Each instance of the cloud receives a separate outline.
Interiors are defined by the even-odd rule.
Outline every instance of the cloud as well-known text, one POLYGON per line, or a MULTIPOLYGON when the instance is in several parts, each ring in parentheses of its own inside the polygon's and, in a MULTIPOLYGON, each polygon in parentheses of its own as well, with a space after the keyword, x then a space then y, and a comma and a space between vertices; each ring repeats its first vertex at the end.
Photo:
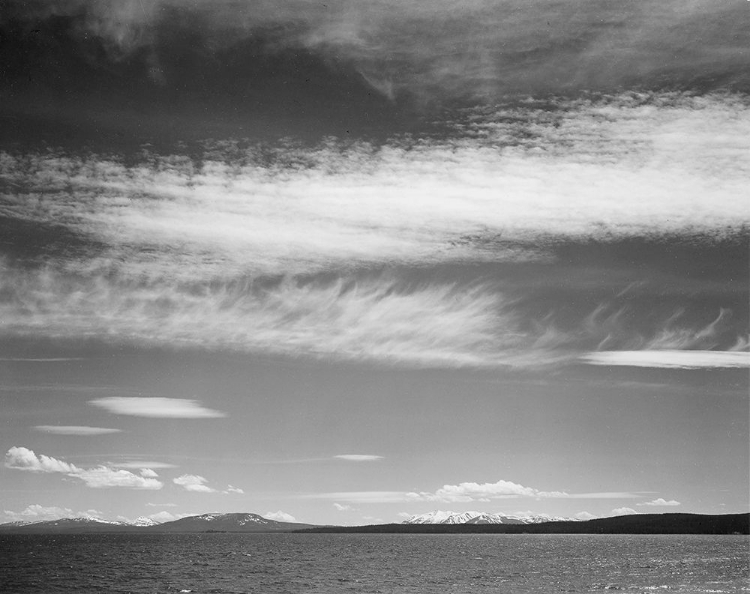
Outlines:
POLYGON ((632 515, 639 514, 636 510, 626 507, 622 507, 614 509, 610 512, 610 516, 615 516, 632 515))
POLYGON ((7 520, 13 522, 37 522, 57 520, 65 518, 91 518, 98 519, 102 514, 96 510, 89 510, 85 512, 75 512, 69 508, 63 508, 55 506, 44 506, 37 504, 32 504, 20 512, 16 512, 4 510, 4 514, 7 520))
POLYGON ((255 146, 241 152, 232 142, 208 145, 200 161, 179 155, 155 156, 130 166, 113 159, 50 154, 0 155, 0 176, 18 189, 3 195, 5 216, 44 227, 53 224, 87 240, 81 258, 48 257, 45 266, 29 268, 16 261, 0 262, 0 336, 101 339, 110 342, 174 348, 204 348, 420 366, 533 366, 580 360, 595 363, 612 351, 686 349, 717 352, 729 350, 743 333, 717 330, 727 320, 719 319, 703 328, 676 318, 634 346, 600 331, 609 321, 602 313, 586 328, 562 330, 553 319, 529 320, 512 288, 499 281, 457 285, 438 278, 419 282, 398 270, 470 262, 552 262, 558 243, 683 236, 742 237, 750 222, 742 196, 749 180, 750 103, 735 95, 628 94, 596 99, 566 100, 461 112, 450 125, 456 133, 445 140, 394 139, 382 145, 325 143, 311 149, 289 144, 263 153, 255 146))
POLYGON ((232 493, 237 494, 244 494, 244 490, 240 488, 234 487, 230 484, 225 491, 223 491, 224 494, 228 494, 232 493))
POLYGON ((646 367, 676 369, 726 368, 741 368, 750 367, 750 353, 737 351, 665 350, 657 351, 646 350, 642 351, 605 351, 590 353, 583 356, 582 360, 589 364, 596 365, 646 367))
POLYGON ((463 482, 455 485, 447 484, 433 492, 374 491, 337 492, 314 494, 307 497, 314 498, 335 499, 352 503, 392 503, 415 502, 443 502, 447 503, 484 502, 500 499, 529 498, 540 499, 613 499, 634 498, 638 496, 628 492, 609 492, 569 493, 562 491, 544 491, 507 481, 501 480, 494 483, 463 482))
POLYGON ((212 493, 216 493, 216 490, 206 485, 207 479, 201 476, 195 475, 185 474, 173 479, 174 484, 178 485, 191 492, 212 493))
POLYGON ((129 461, 109 464, 114 467, 136 469, 160 469, 177 468, 177 465, 163 462, 143 460, 145 461, 129 461))
POLYGON ((115 414, 156 418, 174 418, 189 419, 225 417, 225 413, 205 408, 197 400, 157 397, 107 397, 91 400, 89 404, 100 407, 115 414))
POLYGON ((276 512, 268 512, 262 516, 267 519, 282 522, 296 522, 295 517, 280 510, 276 512))
POLYGON ((353 454, 343 454, 339 455, 335 455, 334 458, 348 461, 357 462, 364 462, 381 460, 385 457, 377 455, 353 454))
POLYGON ((158 474, 153 470, 149 468, 142 468, 140 474, 142 477, 151 478, 157 478, 158 474))
POLYGON ((85 426, 69 426, 47 425, 40 425, 34 427, 35 430, 47 433, 62 435, 89 436, 101 435, 117 433, 121 432, 123 430, 112 428, 105 428, 85 426))
POLYGON ((333 505, 336 510, 341 511, 351 511, 355 508, 351 507, 353 506, 341 504, 334 501, 333 505))
POLYGON ((152 507, 176 507, 176 504, 172 503, 146 503, 147 506, 152 507))
POLYGON ((575 514, 574 517, 575 518, 579 520, 585 521, 595 519, 599 517, 596 515, 586 511, 582 511, 575 514))
POLYGON ((216 60, 216 51, 241 51, 244 39, 261 38, 267 54, 291 49, 312 51, 339 65, 353 67, 373 88, 391 98, 407 93, 428 102, 428 96, 442 101, 471 98, 493 99, 505 94, 546 93, 628 86, 636 82, 669 87, 711 85, 707 72, 719 78, 712 86, 747 86, 747 75, 743 58, 748 43, 747 14, 738 3, 669 0, 630 3, 593 0, 571 10, 569 3, 538 0, 471 0, 457 4, 448 0, 396 3, 389 0, 331 0, 325 4, 296 0, 264 0, 245 3, 208 0, 186 3, 169 0, 149 2, 68 0, 52 3, 24 3, 14 7, 13 16, 30 20, 62 15, 75 20, 70 29, 83 40, 99 40, 111 63, 135 54, 146 55, 151 68, 142 74, 163 85, 178 73, 170 44, 163 43, 167 31, 195 45, 195 59, 216 60))
POLYGON ((147 517, 159 523, 169 522, 177 520, 186 516, 183 514, 173 514, 167 511, 163 511, 148 515, 147 517))
POLYGON ((138 476, 126 470, 118 470, 103 465, 96 467, 84 469, 49 456, 43 455, 38 456, 31 450, 27 448, 14 446, 9 449, 5 457, 5 468, 40 473, 59 473, 74 478, 82 480, 88 488, 104 488, 117 487, 152 490, 162 489, 163 484, 155 478, 150 477, 138 476))
POLYGON ((637 504, 640 506, 646 506, 669 507, 678 506, 682 504, 675 500, 666 500, 662 498, 658 498, 651 501, 637 504))

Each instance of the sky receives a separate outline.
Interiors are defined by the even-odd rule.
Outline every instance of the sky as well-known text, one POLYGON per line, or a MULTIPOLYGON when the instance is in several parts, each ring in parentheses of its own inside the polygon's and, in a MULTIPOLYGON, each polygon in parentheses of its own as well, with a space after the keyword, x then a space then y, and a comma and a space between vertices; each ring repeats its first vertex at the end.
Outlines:
POLYGON ((0 445, 0 523, 78 517, 169 520, 206 512, 251 512, 276 520, 348 525, 391 522, 436 509, 587 518, 638 513, 737 513, 750 511, 749 297, 750 253, 750 5, 743 0, 622 0, 328 1, 151 0, 11 2, 0 17, 0 445))

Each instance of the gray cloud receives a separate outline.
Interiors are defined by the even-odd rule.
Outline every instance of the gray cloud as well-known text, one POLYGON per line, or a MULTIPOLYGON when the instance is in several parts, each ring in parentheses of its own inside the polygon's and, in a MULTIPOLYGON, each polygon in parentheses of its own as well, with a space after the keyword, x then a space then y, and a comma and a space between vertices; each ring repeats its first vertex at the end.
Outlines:
POLYGON ((337 61, 353 65, 374 88, 390 97, 406 92, 425 101, 437 99, 491 99, 503 94, 576 91, 581 89, 610 90, 626 86, 702 88, 722 86, 748 88, 745 48, 750 46, 750 17, 742 2, 718 2, 707 0, 590 1, 558 0, 471 0, 458 3, 448 0, 397 2, 390 0, 330 0, 325 3, 294 0, 239 2, 230 1, 132 0, 69 0, 60 2, 16 3, 16 14, 39 18, 51 14, 75 16, 81 33, 100 38, 114 60, 135 51, 150 51, 150 75, 156 83, 170 72, 161 65, 167 33, 187 27, 209 48, 225 47, 253 35, 271 35, 267 51, 289 47, 308 48, 337 61))

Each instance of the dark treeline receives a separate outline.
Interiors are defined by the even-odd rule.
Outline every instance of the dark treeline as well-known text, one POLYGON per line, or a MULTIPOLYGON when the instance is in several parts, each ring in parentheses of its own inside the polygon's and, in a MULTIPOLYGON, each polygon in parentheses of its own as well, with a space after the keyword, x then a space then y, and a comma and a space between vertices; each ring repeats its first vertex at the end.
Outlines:
POLYGON ((349 533, 412 533, 437 534, 628 534, 750 534, 750 514, 707 515, 671 513, 672 514, 641 514, 597 519, 586 521, 563 521, 521 525, 489 524, 394 524, 345 527, 322 527, 311 529, 304 532, 349 533))

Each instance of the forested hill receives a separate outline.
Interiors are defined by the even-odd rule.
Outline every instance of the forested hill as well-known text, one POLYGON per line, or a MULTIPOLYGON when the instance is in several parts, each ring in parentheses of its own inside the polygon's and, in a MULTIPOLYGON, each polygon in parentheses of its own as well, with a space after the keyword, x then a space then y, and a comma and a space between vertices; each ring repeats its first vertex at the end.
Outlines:
POLYGON ((697 514, 670 513, 666 514, 640 514, 596 519, 585 521, 560 521, 526 525, 484 524, 392 524, 346 527, 318 527, 304 532, 353 533, 385 533, 506 534, 530 533, 535 534, 750 534, 750 514, 705 515, 697 514))

